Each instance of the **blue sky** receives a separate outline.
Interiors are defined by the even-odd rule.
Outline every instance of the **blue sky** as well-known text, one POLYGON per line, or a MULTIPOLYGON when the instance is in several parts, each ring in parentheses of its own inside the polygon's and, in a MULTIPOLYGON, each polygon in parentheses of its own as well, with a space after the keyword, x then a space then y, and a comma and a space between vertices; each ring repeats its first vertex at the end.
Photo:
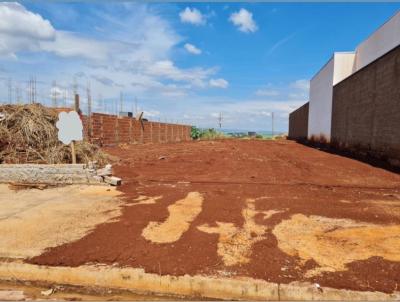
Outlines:
POLYGON ((115 2, 100 3, 92 2, 32 2, 0 3, 0 80, 4 83, 0 96, 4 102, 8 100, 8 82, 12 79, 12 97, 15 101, 16 90, 26 100, 27 81, 32 76, 36 76, 39 101, 50 104, 52 93, 57 95, 59 103, 71 104, 73 83, 77 81, 84 108, 86 100, 86 87, 90 85, 95 111, 116 111, 121 91, 124 99, 124 110, 134 110, 134 99, 149 119, 185 122, 204 127, 216 127, 219 111, 224 115, 223 127, 232 129, 267 130, 271 128, 270 113, 275 112, 275 129, 286 132, 288 113, 308 100, 309 79, 322 67, 335 51, 352 51, 363 40, 400 9, 400 3, 217 3, 150 3, 146 4, 115 2))

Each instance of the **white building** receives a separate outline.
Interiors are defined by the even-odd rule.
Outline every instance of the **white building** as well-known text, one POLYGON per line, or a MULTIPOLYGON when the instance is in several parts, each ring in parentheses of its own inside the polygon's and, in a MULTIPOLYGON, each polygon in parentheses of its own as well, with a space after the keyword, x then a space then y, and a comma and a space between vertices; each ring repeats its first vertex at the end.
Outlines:
POLYGON ((308 139, 313 138, 320 139, 323 137, 330 142, 331 132, 332 106, 333 90, 333 86, 340 82, 352 74, 385 54, 399 45, 400 45, 400 12, 398 12, 356 48, 355 52, 335 53, 332 57, 318 73, 311 79, 310 84, 309 109, 308 132, 308 139))

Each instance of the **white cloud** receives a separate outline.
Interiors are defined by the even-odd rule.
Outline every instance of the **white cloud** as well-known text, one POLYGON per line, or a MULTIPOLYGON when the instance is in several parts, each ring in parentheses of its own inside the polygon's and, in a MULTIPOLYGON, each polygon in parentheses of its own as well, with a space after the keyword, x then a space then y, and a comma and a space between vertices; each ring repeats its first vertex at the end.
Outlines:
POLYGON ((18 3, 6 3, 0 3, 0 56, 9 57, 17 57, 17 52, 24 51, 39 52, 41 51, 50 52, 62 57, 82 57, 90 59, 105 59, 109 50, 107 45, 96 40, 80 37, 73 33, 62 31, 57 31, 48 20, 46 20, 39 15, 27 10, 25 7, 18 3))
POLYGON ((222 88, 224 89, 228 87, 229 85, 228 81, 224 80, 226 79, 219 78, 217 79, 211 79, 209 80, 209 84, 211 87, 222 88))
POLYGON ((305 79, 299 79, 301 80, 297 80, 289 85, 293 88, 300 90, 304 92, 308 92, 310 87, 310 81, 305 79))
POLYGON ((61 57, 81 57, 89 59, 98 60, 103 60, 107 58, 110 50, 108 44, 92 39, 84 38, 80 37, 75 34, 67 32, 61 31, 57 31, 54 41, 44 41, 40 42, 40 48, 44 51, 51 52, 61 57))
POLYGON ((229 19, 235 26, 237 26, 240 31, 247 33, 254 32, 258 29, 257 25, 253 19, 253 14, 247 10, 242 8, 238 12, 232 13, 229 19))
POLYGON ((198 55, 202 53, 201 49, 198 48, 192 44, 188 43, 187 42, 184 46, 187 51, 192 54, 198 55))
MULTIPOLYGON (((93 25, 90 20, 96 20, 93 33, 71 32, 61 30, 37 14, 17 4, 16 10, 21 9, 29 16, 34 15, 35 19, 43 21, 40 28, 50 27, 42 33, 26 30, 26 34, 14 35, 7 34, 9 29, 0 30, 0 56, 15 56, 18 60, 11 62, 12 66, 17 66, 18 70, 12 74, 14 86, 26 80, 27 74, 34 74, 43 63, 43 72, 37 74, 38 82, 38 98, 51 104, 51 81, 57 80, 58 87, 71 91, 74 75, 78 82, 78 93, 85 95, 86 82, 90 80, 93 99, 101 95, 102 101, 98 107, 112 112, 122 90, 126 98, 126 108, 132 108, 132 102, 137 96, 140 108, 155 116, 154 110, 161 112, 161 116, 180 118, 175 111, 179 111, 188 99, 196 98, 200 89, 225 88, 229 86, 228 82, 217 75, 218 67, 191 66, 183 68, 174 62, 175 52, 181 45, 183 39, 174 29, 170 22, 146 5, 137 4, 117 4, 87 12, 84 24, 85 30, 93 25), (186 100, 176 107, 171 105, 171 101, 186 100)), ((0 90, 0 97, 7 97, 7 92, 0 90)), ((64 92, 56 88, 54 92, 59 96, 64 92)), ((202 15, 203 23, 209 17, 202 15)), ((13 22, 24 22, 23 18, 13 22)), ((20 86, 25 87, 27 82, 23 82, 20 86)), ((20 18, 18 14, 14 14, 15 18, 20 18)), ((80 11, 75 12, 80 17, 80 11)))
POLYGON ((4 2, 0 4, 0 56, 5 57, 12 57, 16 58, 16 53, 20 51, 36 51, 40 49, 40 41, 50 41, 54 39, 56 31, 48 21, 44 19, 39 15, 26 10, 23 6, 17 3, 10 3, 4 2))
POLYGON ((145 72, 150 75, 155 76, 162 77, 176 81, 182 81, 189 82, 194 85, 200 87, 204 87, 204 82, 210 75, 214 74, 216 70, 212 68, 210 69, 197 68, 185 69, 180 69, 176 67, 172 61, 168 60, 161 60, 163 61, 158 61, 153 64, 151 64, 146 68, 145 72))
POLYGON ((267 96, 269 97, 274 96, 279 96, 280 94, 280 92, 276 90, 264 88, 260 89, 259 89, 254 93, 258 96, 267 96))
POLYGON ((25 9, 25 7, 15 2, 4 2, 0 4, 0 33, 22 37, 44 40, 50 40, 54 38, 55 34, 55 30, 52 26, 49 21, 44 19, 38 14, 33 13, 25 9))
POLYGON ((195 8, 192 9, 188 7, 187 7, 182 11, 179 14, 181 22, 186 23, 190 23, 196 25, 203 25, 206 23, 205 18, 200 11, 195 8))

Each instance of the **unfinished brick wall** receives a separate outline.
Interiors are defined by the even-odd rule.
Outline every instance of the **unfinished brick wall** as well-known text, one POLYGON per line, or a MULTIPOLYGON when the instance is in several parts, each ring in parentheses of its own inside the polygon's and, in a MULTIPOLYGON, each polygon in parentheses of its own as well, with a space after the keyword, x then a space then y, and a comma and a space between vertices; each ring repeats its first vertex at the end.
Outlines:
POLYGON ((372 155, 395 162, 400 164, 400 45, 398 47, 378 59, 335 86, 333 90, 332 133, 332 141, 336 146, 362 152, 366 152, 372 155))
POLYGON ((90 129, 91 133, 90 136, 86 130, 84 135, 89 138, 91 141, 100 145, 114 145, 122 143, 159 143, 172 142, 187 141, 191 139, 190 134, 191 126, 185 125, 170 124, 146 121, 143 121, 143 125, 138 121, 129 117, 119 117, 114 115, 110 115, 97 113, 93 113, 90 119, 87 117, 83 117, 84 127, 86 129, 90 129))
POLYGON ((288 137, 291 139, 306 139, 308 134, 308 123, 309 107, 309 103, 305 104, 294 111, 289 115, 289 128, 288 137))

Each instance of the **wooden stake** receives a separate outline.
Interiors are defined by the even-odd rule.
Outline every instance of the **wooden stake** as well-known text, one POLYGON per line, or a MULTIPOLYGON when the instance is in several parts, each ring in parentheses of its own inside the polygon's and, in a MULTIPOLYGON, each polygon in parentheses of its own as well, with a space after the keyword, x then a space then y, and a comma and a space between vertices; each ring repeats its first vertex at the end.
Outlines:
POLYGON ((76 164, 76 159, 75 144, 73 140, 72 140, 70 145, 71 145, 72 162, 74 164, 76 164))

